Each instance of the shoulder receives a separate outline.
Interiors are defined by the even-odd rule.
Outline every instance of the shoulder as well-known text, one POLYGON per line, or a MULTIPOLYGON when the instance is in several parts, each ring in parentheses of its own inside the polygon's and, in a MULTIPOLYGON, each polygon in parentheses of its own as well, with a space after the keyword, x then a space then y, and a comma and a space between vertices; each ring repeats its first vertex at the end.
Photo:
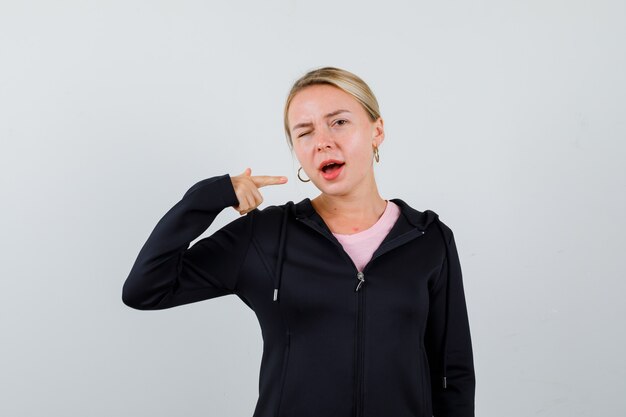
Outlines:
POLYGON ((427 233, 434 232, 440 235, 443 239, 445 243, 449 243, 453 236, 452 229, 444 222, 436 211, 431 209, 418 210, 412 207, 402 199, 396 198, 388 200, 395 203, 400 208, 401 212, 407 219, 412 224, 427 233))
POLYGON ((250 212, 256 219, 261 220, 267 220, 277 218, 282 218, 285 214, 289 212, 293 204, 292 200, 283 204, 279 204, 269 205, 261 209, 257 208, 250 212))
POLYGON ((446 243, 449 243, 453 238, 454 233, 453 232, 450 226, 448 225, 438 216, 437 219, 437 225, 439 229, 440 229, 446 243))
POLYGON ((253 234, 258 237, 269 236, 273 236, 282 229, 283 225, 288 219, 293 203, 292 201, 279 205, 270 205, 263 208, 262 209, 256 208, 245 215, 245 216, 250 217, 250 220, 253 225, 253 234))
POLYGON ((426 231, 440 222, 439 214, 433 210, 429 209, 421 210, 416 209, 400 198, 389 199, 389 201, 396 204, 399 208, 402 215, 404 215, 409 222, 421 230, 426 231))

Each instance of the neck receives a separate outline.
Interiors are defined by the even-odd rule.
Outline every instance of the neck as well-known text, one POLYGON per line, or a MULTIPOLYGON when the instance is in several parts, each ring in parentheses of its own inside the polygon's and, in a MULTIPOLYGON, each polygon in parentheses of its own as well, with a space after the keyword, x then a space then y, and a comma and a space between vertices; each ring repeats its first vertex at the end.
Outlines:
POLYGON ((355 220, 374 219, 379 219, 385 210, 387 202, 380 196, 375 183, 372 181, 371 186, 343 195, 331 195, 324 192, 311 201, 315 209, 322 217, 331 218, 350 218, 355 220))

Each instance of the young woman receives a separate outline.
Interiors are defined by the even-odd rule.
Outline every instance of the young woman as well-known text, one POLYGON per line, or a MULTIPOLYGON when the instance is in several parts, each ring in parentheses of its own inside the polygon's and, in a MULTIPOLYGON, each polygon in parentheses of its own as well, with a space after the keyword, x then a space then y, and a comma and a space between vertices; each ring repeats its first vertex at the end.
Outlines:
POLYGON ((383 123, 374 94, 362 79, 340 68, 324 67, 305 74, 293 86, 285 104, 284 121, 287 138, 301 165, 297 177, 302 181, 310 181, 322 192, 315 198, 257 209, 263 200, 260 187, 285 183, 286 176, 253 176, 249 168, 237 176, 224 175, 207 178, 194 184, 158 223, 141 250, 123 287, 124 304, 139 310, 164 309, 234 293, 256 313, 262 330, 263 346, 258 400, 253 417, 474 417, 475 380, 470 335, 460 264, 452 231, 431 210, 417 211, 400 199, 383 199, 377 189, 373 166, 380 161, 379 148, 384 139, 383 123), (233 206, 242 216, 189 248, 189 243, 203 233, 224 208, 233 206))

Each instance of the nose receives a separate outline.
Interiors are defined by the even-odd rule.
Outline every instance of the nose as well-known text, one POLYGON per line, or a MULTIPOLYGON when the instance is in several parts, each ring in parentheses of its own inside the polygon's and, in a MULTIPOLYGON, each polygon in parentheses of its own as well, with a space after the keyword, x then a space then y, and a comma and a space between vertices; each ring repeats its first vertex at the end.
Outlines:
POLYGON ((328 136, 330 135, 323 134, 319 135, 317 144, 316 149, 319 151, 325 149, 332 148, 332 139, 328 136))
POLYGON ((318 143, 317 148, 318 151, 320 151, 324 149, 330 149, 331 147, 331 145, 327 143, 321 144, 323 143, 318 143))

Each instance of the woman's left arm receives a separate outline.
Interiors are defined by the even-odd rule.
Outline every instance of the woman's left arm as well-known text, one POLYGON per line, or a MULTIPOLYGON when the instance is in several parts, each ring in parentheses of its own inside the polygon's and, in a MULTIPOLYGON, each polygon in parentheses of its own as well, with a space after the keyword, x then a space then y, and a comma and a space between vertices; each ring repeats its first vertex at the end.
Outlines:
POLYGON ((470 331, 460 263, 453 232, 438 219, 435 221, 441 232, 445 246, 445 254, 439 274, 430 291, 430 300, 429 315, 425 339, 425 345, 430 364, 433 411, 434 417, 474 417, 475 378, 470 331))

